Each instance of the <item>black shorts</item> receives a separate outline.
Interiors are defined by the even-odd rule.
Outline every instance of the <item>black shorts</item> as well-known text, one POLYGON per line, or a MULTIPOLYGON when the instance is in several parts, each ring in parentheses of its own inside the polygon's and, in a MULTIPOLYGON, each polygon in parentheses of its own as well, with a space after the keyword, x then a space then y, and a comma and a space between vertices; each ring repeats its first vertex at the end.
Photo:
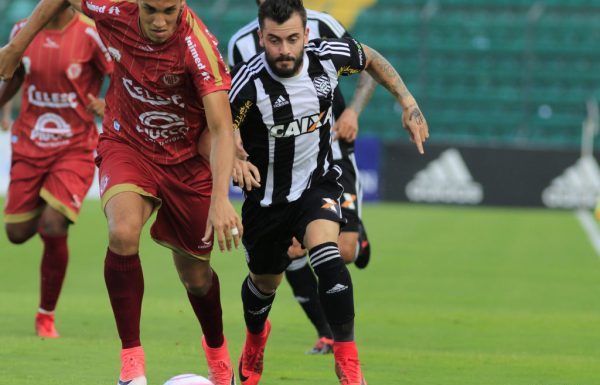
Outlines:
POLYGON ((344 191, 340 199, 343 217, 346 219, 346 225, 340 230, 343 232, 358 232, 361 219, 362 203, 362 188, 360 184, 354 154, 350 154, 350 158, 335 160, 334 164, 340 167, 342 171, 342 175, 338 181, 342 186, 344 191))
POLYGON ((291 261, 287 255, 287 251, 292 242, 292 237, 295 237, 302 243, 308 223, 318 219, 325 219, 344 224, 339 204, 339 199, 342 192, 342 188, 335 178, 323 179, 318 185, 316 185, 305 191, 299 199, 291 203, 269 207, 262 207, 257 201, 246 199, 242 208, 242 220, 244 228, 243 242, 246 252, 247 261, 250 271, 256 274, 278 274, 284 272, 291 261))

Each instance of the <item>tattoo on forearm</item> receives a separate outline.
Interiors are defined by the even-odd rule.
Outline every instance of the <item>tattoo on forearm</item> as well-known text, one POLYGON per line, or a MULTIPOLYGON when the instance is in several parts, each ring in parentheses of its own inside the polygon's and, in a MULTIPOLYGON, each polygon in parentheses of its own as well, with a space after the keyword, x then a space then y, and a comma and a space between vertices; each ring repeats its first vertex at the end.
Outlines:
POLYGON ((370 52, 372 56, 370 68, 372 69, 369 72, 373 77, 376 80, 392 93, 395 97, 401 100, 411 95, 403 81, 398 73, 390 63, 380 54, 371 48, 370 52))
POLYGON ((371 97, 376 87, 377 83, 374 78, 366 72, 362 72, 358 80, 354 96, 350 104, 350 108, 352 108, 359 116, 371 97))

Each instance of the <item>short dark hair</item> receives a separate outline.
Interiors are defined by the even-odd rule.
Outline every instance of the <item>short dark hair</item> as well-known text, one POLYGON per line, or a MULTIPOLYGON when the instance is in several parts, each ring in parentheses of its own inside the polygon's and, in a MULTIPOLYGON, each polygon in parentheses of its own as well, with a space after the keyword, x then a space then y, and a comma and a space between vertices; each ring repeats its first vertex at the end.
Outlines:
POLYGON ((264 26, 264 20, 268 18, 273 20, 279 24, 282 24, 291 18, 295 12, 299 13, 303 23, 303 26, 306 27, 307 21, 307 15, 302 0, 266 0, 259 8, 258 17, 261 30, 264 26))

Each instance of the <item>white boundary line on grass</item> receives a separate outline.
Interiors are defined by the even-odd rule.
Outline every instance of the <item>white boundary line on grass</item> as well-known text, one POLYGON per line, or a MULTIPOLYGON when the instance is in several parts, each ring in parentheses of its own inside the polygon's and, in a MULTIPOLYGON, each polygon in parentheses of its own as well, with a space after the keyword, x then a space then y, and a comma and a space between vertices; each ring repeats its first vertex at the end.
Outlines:
POLYGON ((585 210, 577 210, 576 215, 581 225, 585 231, 591 243, 600 258, 600 229, 593 215, 589 211, 585 210))

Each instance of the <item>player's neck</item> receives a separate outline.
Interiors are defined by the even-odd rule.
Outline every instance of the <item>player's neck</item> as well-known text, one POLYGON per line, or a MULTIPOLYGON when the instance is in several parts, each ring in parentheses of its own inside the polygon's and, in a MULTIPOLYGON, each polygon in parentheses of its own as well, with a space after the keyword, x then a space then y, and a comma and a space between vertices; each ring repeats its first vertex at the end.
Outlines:
POLYGON ((57 30, 61 30, 65 28, 71 21, 75 16, 75 11, 69 8, 50 20, 50 22, 46 25, 46 29, 57 30))

